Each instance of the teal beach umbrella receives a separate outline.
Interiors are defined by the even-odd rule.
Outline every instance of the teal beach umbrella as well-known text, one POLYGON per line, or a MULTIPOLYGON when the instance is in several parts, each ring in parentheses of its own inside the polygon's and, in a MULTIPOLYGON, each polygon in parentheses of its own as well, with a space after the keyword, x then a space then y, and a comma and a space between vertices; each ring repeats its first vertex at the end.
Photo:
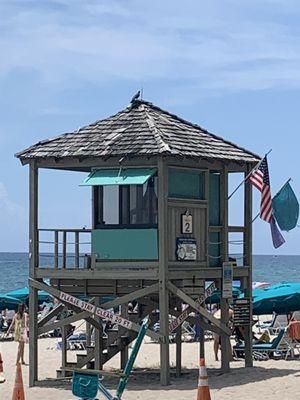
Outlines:
POLYGON ((283 283, 271 285, 268 287, 261 289, 255 289, 253 292, 253 315, 271 314, 274 312, 278 314, 287 314, 287 313, 300 310, 300 283, 292 282, 281 282, 283 283))
MULTIPOLYGON (((27 302, 29 298, 29 288, 27 287, 23 287, 25 288, 22 288, 10 291, 6 293, 6 295, 11 296, 18 299, 22 302, 27 302)), ((39 303, 50 301, 51 301, 51 295, 44 291, 38 291, 38 299, 39 303)))
MULTIPOLYGON (((207 298, 205 302, 208 304, 213 304, 220 303, 221 293, 221 291, 220 290, 216 290, 211 296, 207 298)), ((233 286, 232 289, 232 294, 233 298, 237 298, 240 296, 241 292, 240 288, 233 286)))
POLYGON ((18 306, 18 305, 22 303, 22 301, 16 298, 9 296, 5 294, 0 294, 0 310, 9 309, 9 310, 13 309, 16 310, 18 306))

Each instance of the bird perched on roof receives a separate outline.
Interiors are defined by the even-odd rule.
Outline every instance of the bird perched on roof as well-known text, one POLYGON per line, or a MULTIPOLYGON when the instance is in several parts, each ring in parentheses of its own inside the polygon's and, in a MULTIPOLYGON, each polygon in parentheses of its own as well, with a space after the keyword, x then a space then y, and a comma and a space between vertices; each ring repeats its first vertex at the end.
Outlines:
POLYGON ((140 90, 132 97, 131 102, 132 103, 139 99, 141 92, 140 90))

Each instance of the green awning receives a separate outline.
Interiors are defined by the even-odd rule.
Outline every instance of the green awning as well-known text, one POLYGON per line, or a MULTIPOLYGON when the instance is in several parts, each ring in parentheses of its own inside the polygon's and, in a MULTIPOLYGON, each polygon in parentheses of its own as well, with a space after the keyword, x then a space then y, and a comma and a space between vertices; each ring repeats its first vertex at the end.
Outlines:
POLYGON ((80 186, 96 186, 119 185, 142 185, 157 172, 155 168, 121 168, 119 169, 105 169, 92 171, 88 176, 83 182, 80 186))

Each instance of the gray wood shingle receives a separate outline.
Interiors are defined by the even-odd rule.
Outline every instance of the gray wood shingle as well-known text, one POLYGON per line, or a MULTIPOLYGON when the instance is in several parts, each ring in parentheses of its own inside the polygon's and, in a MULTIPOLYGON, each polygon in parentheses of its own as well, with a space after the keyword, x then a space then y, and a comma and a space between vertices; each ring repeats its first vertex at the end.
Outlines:
POLYGON ((167 155, 207 158, 212 159, 242 162, 259 162, 259 156, 222 138, 210 133, 196 124, 191 123, 156 106, 149 102, 137 100, 129 107, 106 119, 97 121, 81 128, 76 131, 42 141, 16 154, 17 157, 24 161, 39 158, 87 157, 102 157, 130 155, 135 156, 150 155, 148 156, 167 155))

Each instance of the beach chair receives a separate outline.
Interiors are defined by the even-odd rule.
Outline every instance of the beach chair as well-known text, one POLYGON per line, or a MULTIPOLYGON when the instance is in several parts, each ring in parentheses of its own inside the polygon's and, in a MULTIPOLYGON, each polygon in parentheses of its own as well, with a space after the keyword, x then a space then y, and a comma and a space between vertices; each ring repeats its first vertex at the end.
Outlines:
POLYGON ((278 334, 281 329, 285 329, 287 327, 288 323, 287 315, 285 314, 279 315, 281 314, 274 314, 272 319, 270 323, 267 323, 259 325, 258 327, 260 330, 267 330, 270 335, 274 335, 278 334))
MULTIPOLYGON (((288 351, 290 347, 285 343, 285 347, 283 344, 284 340, 284 336, 286 331, 285 329, 281 329, 277 336, 269 343, 257 344, 253 344, 252 348, 253 354, 254 359, 259 360, 265 360, 269 359, 269 357, 275 353, 284 354, 288 351)), ((242 354, 244 354, 245 348, 245 343, 239 343, 233 347, 233 351, 234 355, 238 358, 242 354)))
POLYGON ((85 350, 86 348, 86 340, 87 340, 85 332, 78 332, 77 334, 73 334, 68 337, 67 341, 67 345, 70 350, 85 350))

